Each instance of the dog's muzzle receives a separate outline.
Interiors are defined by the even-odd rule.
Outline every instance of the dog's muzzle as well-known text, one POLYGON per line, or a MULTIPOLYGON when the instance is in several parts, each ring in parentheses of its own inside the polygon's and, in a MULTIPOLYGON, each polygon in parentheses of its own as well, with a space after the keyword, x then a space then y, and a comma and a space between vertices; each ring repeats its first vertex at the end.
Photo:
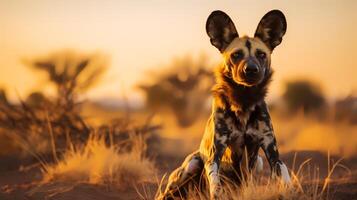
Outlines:
POLYGON ((262 77, 261 69, 260 68, 258 63, 255 62, 253 58, 248 58, 242 67, 243 76, 243 80, 248 84, 254 85, 260 82, 260 80, 262 77))
POLYGON ((245 63, 245 64, 243 68, 244 74, 245 72, 246 77, 252 77, 256 76, 259 72, 259 68, 255 62, 250 59, 245 63))

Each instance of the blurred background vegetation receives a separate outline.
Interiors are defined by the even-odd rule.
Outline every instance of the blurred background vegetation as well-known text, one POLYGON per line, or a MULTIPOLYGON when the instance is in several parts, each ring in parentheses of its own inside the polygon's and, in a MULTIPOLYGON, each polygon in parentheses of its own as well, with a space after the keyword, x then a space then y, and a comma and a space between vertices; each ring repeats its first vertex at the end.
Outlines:
POLYGON ((200 117, 202 113, 206 113, 208 106, 207 101, 210 95, 210 90, 214 83, 213 73, 209 66, 205 63, 206 58, 204 56, 195 62, 192 58, 187 56, 173 60, 170 66, 166 67, 169 71, 157 75, 152 81, 152 83, 142 84, 138 86, 144 93, 146 102, 145 105, 149 110, 157 112, 169 110, 173 113, 176 118, 179 125, 185 127, 192 125, 200 117))
MULTIPOLYGON (((311 132, 317 136, 325 137, 326 131, 341 139, 350 137, 353 144, 356 133, 356 95, 355 63, 352 55, 356 48, 354 36, 349 43, 330 39, 344 37, 346 33, 354 34, 356 30, 352 21, 356 16, 354 0, 343 3, 320 1, 304 3, 274 1, 256 4, 255 2, 240 4, 232 1, 220 2, 153 2, 141 4, 129 1, 98 2, 89 4, 78 1, 67 1, 21 2, 2 2, 2 17, 0 21, 4 28, 0 38, 1 48, 0 123, 1 137, 19 136, 22 141, 33 137, 37 142, 32 146, 51 148, 51 131, 56 139, 56 147, 67 147, 66 142, 69 138, 83 142, 92 132, 102 132, 110 140, 110 132, 138 132, 155 129, 154 141, 162 141, 163 148, 174 150, 178 142, 185 154, 197 147, 210 111, 210 89, 214 82, 212 71, 221 60, 220 55, 210 44, 204 30, 205 21, 212 10, 219 9, 225 10, 234 20, 241 35, 252 35, 263 14, 269 9, 280 8, 286 15, 291 28, 280 47, 275 50, 272 66, 276 72, 267 98, 279 139, 284 147, 295 148, 291 141, 311 132), (310 37, 301 37, 308 29, 310 37), (60 50, 63 48, 73 48, 78 50, 60 50), (199 55, 203 49, 206 55, 199 55)), ((315 144, 310 144, 302 137, 301 148, 321 149, 318 139, 314 140, 315 144)), ((8 146, 14 140, 6 139, 1 142, 8 146)), ((117 138, 130 138, 127 133, 117 138)), ((337 146, 344 146, 340 140, 337 146)))
MULTIPOLYGON (((77 143, 84 143, 92 132, 96 130, 107 138, 107 142, 112 137, 122 140, 129 139, 129 131, 144 134, 154 150, 157 146, 161 138, 174 138, 183 142, 185 151, 191 151, 193 147, 197 145, 205 127, 205 123, 210 113, 211 88, 214 83, 213 69, 216 65, 208 64, 206 55, 196 58, 185 56, 173 59, 171 63, 159 68, 167 70, 149 71, 149 78, 137 83, 137 89, 143 93, 145 98, 145 104, 140 107, 130 106, 129 102, 116 106, 81 97, 98 83, 108 67, 108 59, 102 54, 85 54, 70 50, 61 50, 45 56, 37 57, 24 61, 29 68, 33 69, 34 76, 39 73, 44 73, 48 79, 46 83, 54 87, 55 95, 46 95, 41 91, 33 91, 23 100, 19 96, 19 102, 12 102, 8 100, 5 87, 0 90, 0 129, 6 139, 1 142, 11 144, 11 139, 16 141, 12 146, 19 145, 25 147, 26 151, 41 153, 46 152, 51 152, 51 146, 55 145, 59 152, 71 145, 70 141, 77 143)), ((273 117, 277 120, 276 127, 284 127, 283 123, 289 124, 298 118, 302 122, 306 120, 317 121, 322 124, 346 124, 351 127, 351 133, 344 133, 352 136, 356 134, 357 114, 357 97, 353 94, 333 100, 325 98, 323 86, 315 80, 301 79, 287 81, 283 83, 285 88, 281 97, 269 101, 273 117)), ((168 149, 174 149, 170 142, 165 142, 168 149)), ((286 130, 294 135, 300 134, 292 130, 286 130)), ((282 138, 288 135, 284 129, 282 138)), ((124 101, 128 100, 123 96, 124 101)))

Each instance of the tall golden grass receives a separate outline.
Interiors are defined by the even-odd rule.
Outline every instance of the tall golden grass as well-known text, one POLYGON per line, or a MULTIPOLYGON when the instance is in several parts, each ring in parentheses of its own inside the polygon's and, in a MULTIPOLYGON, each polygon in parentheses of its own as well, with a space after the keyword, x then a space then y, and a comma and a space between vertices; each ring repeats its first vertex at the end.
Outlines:
POLYGON ((146 144, 143 138, 139 136, 135 136, 131 138, 132 142, 132 147, 130 151, 121 151, 120 146, 111 145, 107 145, 103 137, 91 135, 86 144, 86 145, 80 148, 71 148, 66 151, 61 159, 57 162, 53 164, 46 164, 43 168, 43 183, 55 182, 57 181, 77 183, 104 184, 108 184, 112 186, 116 186, 121 189, 134 186, 134 185, 145 182, 152 182, 153 178, 156 174, 156 169, 152 160, 151 160, 145 156, 146 148, 146 144))

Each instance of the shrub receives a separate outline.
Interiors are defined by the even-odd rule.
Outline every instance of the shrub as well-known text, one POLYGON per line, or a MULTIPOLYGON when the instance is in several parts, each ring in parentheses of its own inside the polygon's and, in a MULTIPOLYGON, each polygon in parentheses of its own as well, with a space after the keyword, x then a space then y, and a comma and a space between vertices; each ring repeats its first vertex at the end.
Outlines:
POLYGON ((306 80, 300 80, 296 81, 287 82, 285 91, 283 95, 283 98, 286 103, 290 112, 295 112, 301 109, 306 113, 309 113, 313 111, 317 111, 322 108, 325 104, 325 99, 321 91, 318 86, 311 82, 306 80))

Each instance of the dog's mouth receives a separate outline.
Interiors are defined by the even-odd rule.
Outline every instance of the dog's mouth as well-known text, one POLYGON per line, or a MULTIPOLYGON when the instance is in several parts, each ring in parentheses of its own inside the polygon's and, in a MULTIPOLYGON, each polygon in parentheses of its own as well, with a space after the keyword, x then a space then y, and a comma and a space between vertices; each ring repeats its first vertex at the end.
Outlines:
POLYGON ((248 75, 250 76, 245 75, 243 79, 246 84, 250 85, 254 85, 259 84, 261 80, 261 76, 258 74, 256 75, 248 75))
POLYGON ((261 82, 260 79, 259 79, 247 78, 249 79, 237 80, 239 81, 235 80, 236 83, 242 85, 250 87, 256 86, 257 85, 261 82))

